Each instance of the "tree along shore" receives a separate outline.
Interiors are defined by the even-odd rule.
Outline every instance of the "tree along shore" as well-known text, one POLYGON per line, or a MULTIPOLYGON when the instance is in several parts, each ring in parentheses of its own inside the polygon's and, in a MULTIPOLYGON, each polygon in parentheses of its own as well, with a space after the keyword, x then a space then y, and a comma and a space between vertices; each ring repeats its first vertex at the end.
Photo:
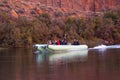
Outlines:
POLYGON ((72 42, 73 38, 74 40, 75 38, 79 40, 81 44, 88 44, 89 46, 93 45, 104 44, 119 44, 120 42, 120 10, 116 10, 112 11, 106 11, 103 16, 98 16, 86 17, 70 17, 72 16, 66 17, 51 17, 49 14, 45 13, 40 14, 34 18, 33 19, 29 19, 25 17, 19 16, 19 18, 17 19, 12 18, 9 14, 4 12, 0 12, 0 46, 3 47, 32 47, 33 44, 38 44, 47 43, 48 40, 63 39, 64 34, 67 34, 67 38, 68 42, 72 42))

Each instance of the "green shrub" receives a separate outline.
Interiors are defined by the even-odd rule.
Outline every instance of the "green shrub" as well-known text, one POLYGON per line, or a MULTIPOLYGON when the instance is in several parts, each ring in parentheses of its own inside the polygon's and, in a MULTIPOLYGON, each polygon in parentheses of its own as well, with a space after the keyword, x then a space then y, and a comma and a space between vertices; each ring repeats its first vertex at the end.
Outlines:
POLYGON ((116 22, 119 17, 117 13, 117 12, 112 11, 108 11, 104 14, 104 18, 109 18, 113 20, 111 21, 114 21, 115 24, 116 22))
POLYGON ((41 14, 37 17, 40 22, 44 23, 48 26, 50 26, 51 22, 50 17, 50 15, 46 13, 42 13, 44 14, 41 14))

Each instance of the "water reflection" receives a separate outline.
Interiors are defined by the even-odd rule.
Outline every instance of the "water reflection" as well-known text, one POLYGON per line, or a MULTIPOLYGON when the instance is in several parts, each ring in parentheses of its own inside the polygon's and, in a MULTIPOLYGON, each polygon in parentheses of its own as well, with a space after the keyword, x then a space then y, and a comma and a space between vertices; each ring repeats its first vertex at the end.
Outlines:
POLYGON ((118 49, 108 49, 103 53, 95 49, 87 51, 64 52, 57 54, 50 53, 40 54, 34 54, 32 50, 30 49, 16 49, 0 50, 0 80, 120 80, 120 49, 116 48, 118 49))
POLYGON ((63 64, 71 62, 77 62, 75 61, 83 62, 87 60, 88 52, 88 50, 82 50, 80 51, 66 51, 68 52, 63 51, 58 53, 44 53, 36 54, 36 62, 39 64, 45 61, 45 60, 49 61, 50 64, 63 64))

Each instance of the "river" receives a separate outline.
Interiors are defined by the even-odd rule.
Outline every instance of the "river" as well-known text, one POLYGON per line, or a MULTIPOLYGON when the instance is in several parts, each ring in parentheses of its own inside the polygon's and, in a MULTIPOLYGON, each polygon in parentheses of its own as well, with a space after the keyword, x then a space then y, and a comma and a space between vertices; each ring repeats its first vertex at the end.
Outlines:
POLYGON ((34 54, 34 50, 30 49, 17 49, 19 48, 11 49, 4 49, 0 50, 0 80, 120 80, 120 45, 115 46, 113 45, 114 46, 109 46, 105 47, 101 46, 103 48, 91 48, 87 51, 77 52, 66 53, 56 54, 51 54, 47 53, 43 54, 34 54))

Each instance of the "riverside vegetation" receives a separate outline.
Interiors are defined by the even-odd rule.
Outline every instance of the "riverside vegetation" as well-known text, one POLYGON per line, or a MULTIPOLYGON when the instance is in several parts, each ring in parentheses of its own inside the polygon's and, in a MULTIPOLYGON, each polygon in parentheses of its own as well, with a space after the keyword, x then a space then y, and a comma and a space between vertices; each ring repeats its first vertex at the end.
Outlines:
POLYGON ((114 44, 119 44, 120 42, 120 9, 112 11, 111 10, 107 11, 101 16, 95 16, 84 18, 86 17, 71 17, 69 16, 64 18, 60 17, 61 15, 62 14, 55 15, 58 17, 52 17, 47 13, 43 13, 36 16, 32 19, 27 18, 22 16, 17 19, 11 18, 8 13, 2 12, 0 12, 0 46, 3 47, 32 47, 33 44, 40 43, 46 43, 48 40, 53 39, 63 39, 63 35, 66 34, 67 34, 67 38, 70 43, 74 38, 76 38, 81 41, 80 42, 80 43, 84 43, 89 45, 92 44, 114 44))

